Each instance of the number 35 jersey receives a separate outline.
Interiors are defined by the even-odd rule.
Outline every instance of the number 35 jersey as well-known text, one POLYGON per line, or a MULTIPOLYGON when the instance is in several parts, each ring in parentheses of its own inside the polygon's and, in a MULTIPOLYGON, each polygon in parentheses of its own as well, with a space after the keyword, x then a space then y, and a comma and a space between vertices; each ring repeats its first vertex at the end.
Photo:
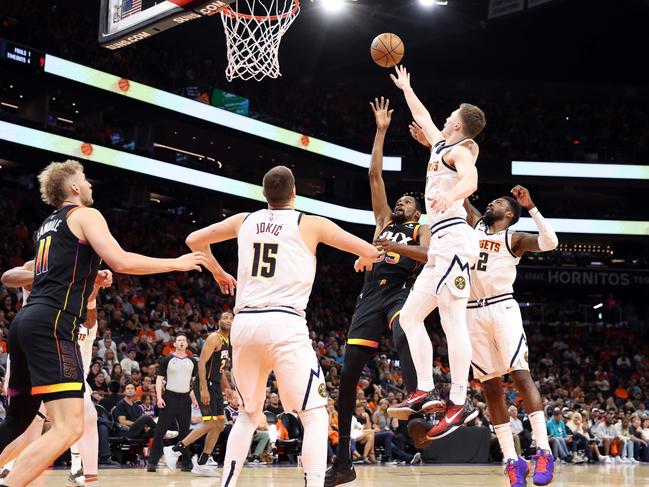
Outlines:
POLYGON ((235 314, 244 308, 291 308, 303 316, 311 292, 316 270, 316 258, 301 237, 299 224, 303 214, 292 209, 265 209, 249 214, 244 220, 238 232, 238 257, 237 286, 235 314))
MULTIPOLYGON (((411 258, 391 252, 387 253, 383 253, 375 262, 371 271, 365 273, 365 285, 376 283, 382 286, 386 285, 390 286, 395 285, 405 286, 410 288, 414 282, 418 272, 423 265, 411 258)), ((380 233, 378 237, 384 239, 390 240, 396 243, 408 245, 419 245, 419 236, 420 224, 416 222, 405 222, 401 224, 390 222, 380 233)))
POLYGON ((471 273, 472 282, 470 296, 471 301, 513 293, 513 285, 516 278, 516 266, 520 260, 512 251, 511 241, 513 232, 508 229, 497 233, 489 233, 488 227, 480 220, 474 229, 479 239, 480 252, 479 257, 471 273))

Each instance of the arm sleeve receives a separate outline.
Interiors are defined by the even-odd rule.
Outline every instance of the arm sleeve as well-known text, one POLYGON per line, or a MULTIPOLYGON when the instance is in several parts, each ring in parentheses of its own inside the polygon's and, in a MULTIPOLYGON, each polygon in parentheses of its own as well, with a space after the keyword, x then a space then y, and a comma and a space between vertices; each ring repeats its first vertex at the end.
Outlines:
POLYGON ((169 355, 163 359, 157 372, 157 375, 162 376, 166 378, 168 365, 173 355, 169 355))
POLYGON ((549 251, 555 249, 558 244, 558 237, 548 222, 544 218, 538 209, 539 208, 534 208, 529 212, 539 232, 538 240, 538 244, 541 251, 549 251))

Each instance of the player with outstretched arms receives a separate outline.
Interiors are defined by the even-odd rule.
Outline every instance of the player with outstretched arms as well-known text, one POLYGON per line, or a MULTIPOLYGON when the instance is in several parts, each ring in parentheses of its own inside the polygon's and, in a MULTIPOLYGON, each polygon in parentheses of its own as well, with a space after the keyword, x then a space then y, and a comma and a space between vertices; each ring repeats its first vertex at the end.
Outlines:
POLYGON ((442 420, 426 434, 429 439, 441 438, 477 416, 477 412, 467 397, 467 386, 471 355, 471 345, 466 322, 466 310, 470 289, 470 268, 476 261, 479 253, 477 237, 466 221, 466 213, 462 201, 476 190, 478 179, 476 165, 479 149, 474 139, 486 125, 484 114, 477 106, 464 103, 447 118, 441 131, 435 126, 428 111, 415 94, 410 83, 410 75, 401 65, 391 77, 397 87, 402 90, 415 121, 421 128, 432 149, 426 175, 426 208, 431 235, 427 264, 418 277, 401 313, 401 325, 407 337, 418 377, 418 390, 410 395, 400 404, 388 410, 391 415, 404 419, 418 411, 443 412, 442 420), (449 402, 444 404, 435 390, 431 365, 433 361, 433 349, 423 321, 438 306, 441 322, 447 340, 449 360, 452 381, 449 402))
POLYGON ((544 252, 554 250, 558 244, 558 238, 549 223, 543 217, 533 202, 527 189, 519 185, 512 189, 513 196, 504 196, 491 201, 483 215, 466 200, 464 204, 468 214, 467 221, 473 227, 480 240, 480 255, 472 274, 471 296, 467 308, 467 318, 472 347, 472 363, 474 375, 481 383, 496 435, 507 463, 505 471, 512 487, 525 487, 529 468, 527 461, 516 455, 503 387, 503 376, 509 374, 522 399, 528 414, 537 448, 535 468, 533 479, 535 485, 547 485, 553 480, 554 458, 551 453, 541 397, 529 371, 527 342, 519 306, 513 296, 513 285, 516 278, 516 267, 525 252, 544 252), (529 212, 540 234, 534 234, 512 231, 510 227, 518 222, 522 205, 529 212))
POLYGON ((380 254, 374 246, 343 230, 328 219, 303 214, 295 210, 295 180, 289 168, 278 166, 267 172, 263 179, 263 192, 269 207, 252 213, 240 213, 189 235, 186 242, 192 250, 206 253, 210 261, 208 265, 222 291, 232 293, 237 284, 235 314, 230 337, 233 352, 232 376, 240 400, 239 416, 228 438, 221 485, 225 487, 235 486, 244 463, 264 404, 266 383, 270 371, 274 371, 285 410, 297 411, 304 427, 302 458, 306 487, 320 487, 324 485, 328 428, 328 415, 325 408, 327 397, 324 375, 312 346, 305 318, 305 311, 316 273, 316 248, 320 242, 357 255, 356 270, 369 269, 380 254), (237 238, 238 258, 237 282, 222 269, 210 251, 209 245, 237 238))

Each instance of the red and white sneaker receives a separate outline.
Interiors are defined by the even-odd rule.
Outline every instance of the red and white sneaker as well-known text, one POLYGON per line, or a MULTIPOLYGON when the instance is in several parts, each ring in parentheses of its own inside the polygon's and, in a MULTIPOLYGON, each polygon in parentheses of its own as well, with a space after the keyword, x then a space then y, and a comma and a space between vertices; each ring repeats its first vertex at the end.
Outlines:
POLYGON ((463 405, 457 406, 450 401, 446 407, 446 411, 440 422, 428 431, 427 438, 431 440, 435 440, 447 436, 463 425, 471 421, 477 417, 479 412, 473 405, 471 401, 467 398, 463 405))
POLYGON ((407 420, 413 414, 421 412, 430 413, 442 411, 445 409, 445 405, 436 390, 434 389, 427 392, 419 390, 409 395, 406 399, 396 406, 388 408, 387 412, 391 416, 401 420, 407 420))

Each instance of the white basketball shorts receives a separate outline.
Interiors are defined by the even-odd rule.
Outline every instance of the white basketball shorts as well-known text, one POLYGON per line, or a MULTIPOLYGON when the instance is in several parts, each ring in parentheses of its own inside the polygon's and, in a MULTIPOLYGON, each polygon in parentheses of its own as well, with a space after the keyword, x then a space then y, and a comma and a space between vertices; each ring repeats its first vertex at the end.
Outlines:
POLYGON ((291 309, 262 308, 260 309, 245 309, 236 314, 231 329, 231 343, 233 352, 232 373, 241 402, 240 406, 248 413, 255 413, 262 410, 266 396, 266 385, 269 374, 272 369, 277 380, 280 398, 285 411, 302 411, 326 405, 327 395, 323 370, 321 369, 310 339, 305 319, 291 309))
POLYGON ((446 284, 454 296, 468 299, 470 292, 470 269, 478 259, 479 253, 479 240, 475 231, 462 218, 453 218, 436 223, 431 229, 431 240, 428 253, 428 260, 418 277, 414 285, 414 289, 425 294, 438 295, 446 284))
POLYGON ((519 306, 512 296, 496 303, 485 306, 476 306, 474 302, 469 303, 467 309, 467 322, 472 348, 472 365, 474 376, 482 382, 504 375, 514 370, 529 370, 528 357, 528 347, 519 306))

